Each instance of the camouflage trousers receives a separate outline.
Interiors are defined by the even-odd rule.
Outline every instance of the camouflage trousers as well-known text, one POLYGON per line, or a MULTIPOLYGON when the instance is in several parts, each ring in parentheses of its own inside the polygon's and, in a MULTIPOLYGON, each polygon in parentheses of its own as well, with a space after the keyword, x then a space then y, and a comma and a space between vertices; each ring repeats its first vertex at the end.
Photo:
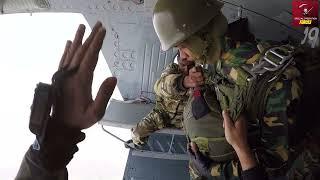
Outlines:
MULTIPOLYGON (((320 146, 313 142, 308 143, 304 144, 304 149, 295 159, 287 173, 283 176, 279 177, 269 178, 271 180, 316 180, 320 179, 320 146)), ((222 163, 213 165, 211 172, 212 178, 208 179, 201 177, 192 163, 189 163, 189 171, 191 180, 241 180, 241 168, 240 164, 236 159, 228 163, 222 163)))
POLYGON ((190 161, 189 164, 189 169, 190 179, 193 180, 240 180, 240 163, 236 160, 231 161, 226 163, 217 163, 212 166, 211 173, 211 178, 209 179, 200 176, 198 172, 194 166, 190 161))
POLYGON ((159 108, 154 108, 151 112, 138 123, 137 123, 135 127, 131 129, 132 133, 131 132, 132 139, 134 144, 144 144, 147 140, 148 136, 154 132, 163 128, 176 128, 181 129, 182 127, 182 121, 183 117, 182 116, 182 112, 172 113, 159 108))

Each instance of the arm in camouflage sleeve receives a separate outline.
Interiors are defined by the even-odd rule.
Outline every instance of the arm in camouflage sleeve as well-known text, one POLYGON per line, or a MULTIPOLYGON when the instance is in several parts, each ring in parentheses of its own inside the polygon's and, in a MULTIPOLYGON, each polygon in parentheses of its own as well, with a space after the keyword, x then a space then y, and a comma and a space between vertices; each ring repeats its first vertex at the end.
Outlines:
POLYGON ((50 172, 40 165, 39 161, 40 157, 36 150, 35 152, 31 146, 25 155, 20 167, 19 171, 15 179, 18 180, 66 180, 68 179, 68 175, 67 170, 65 167, 59 170, 53 171, 50 172))
POLYGON ((189 166, 190 171, 189 172, 192 180, 198 180, 211 179, 211 178, 215 179, 219 179, 223 177, 228 177, 228 179, 240 179, 240 175, 242 180, 269 180, 263 168, 256 164, 255 161, 250 163, 248 160, 250 159, 254 159, 253 155, 248 145, 246 148, 249 151, 237 151, 237 155, 240 160, 240 164, 238 160, 234 160, 222 163, 220 162, 214 162, 209 158, 200 153, 196 146, 191 143, 191 147, 188 147, 188 153, 190 157, 190 161, 189 166), (242 169, 242 171, 239 170, 242 169))
POLYGON ((239 172, 239 171, 241 168, 239 163, 237 160, 233 160, 225 163, 212 163, 210 169, 210 173, 211 177, 217 178, 218 177, 228 177, 231 179, 240 179, 240 176, 242 180, 268 180, 268 177, 265 172, 264 169, 257 165, 249 169, 239 172))
POLYGON ((173 63, 169 65, 168 65, 161 75, 161 76, 156 82, 154 86, 154 90, 157 95, 161 97, 176 98, 178 98, 185 95, 187 91, 187 90, 183 85, 184 76, 179 69, 178 65, 174 63, 173 63))

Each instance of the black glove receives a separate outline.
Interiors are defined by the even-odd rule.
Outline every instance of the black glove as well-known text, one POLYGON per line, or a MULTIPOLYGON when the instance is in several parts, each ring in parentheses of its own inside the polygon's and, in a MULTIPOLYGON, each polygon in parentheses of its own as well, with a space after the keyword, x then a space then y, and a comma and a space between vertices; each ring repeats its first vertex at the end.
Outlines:
POLYGON ((190 144, 188 144, 188 153, 190 157, 190 161, 194 166, 198 172, 199 172, 201 176, 208 178, 212 177, 211 176, 211 165, 213 161, 209 158, 202 154, 199 150, 195 144, 195 147, 193 151, 190 144))
POLYGON ((50 119, 47 128, 46 134, 43 140, 39 141, 40 137, 37 136, 37 141, 32 145, 33 149, 38 155, 40 163, 44 168, 50 171, 60 170, 65 168, 68 163, 70 162, 73 157, 73 154, 77 152, 78 150, 77 144, 85 139, 85 134, 79 130, 66 127, 65 125, 59 124, 53 119, 50 119))
POLYGON ((53 85, 51 85, 40 83, 37 85, 31 110, 30 122, 29 127, 31 131, 36 135, 36 140, 32 147, 32 150, 38 163, 47 170, 52 171, 63 169, 70 162, 73 157, 73 154, 78 151, 77 143, 84 140, 85 134, 80 131, 82 130, 67 127, 63 122, 56 118, 55 110, 56 106, 55 107, 56 100, 60 93, 61 84, 64 75, 65 76, 70 72, 57 71, 53 77, 54 77, 53 85))

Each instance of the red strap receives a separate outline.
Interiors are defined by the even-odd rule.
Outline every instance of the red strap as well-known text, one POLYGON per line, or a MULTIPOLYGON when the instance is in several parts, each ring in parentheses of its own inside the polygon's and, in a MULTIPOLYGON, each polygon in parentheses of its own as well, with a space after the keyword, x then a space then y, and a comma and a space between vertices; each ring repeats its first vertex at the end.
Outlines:
POLYGON ((195 88, 193 92, 193 96, 196 97, 201 97, 201 92, 199 88, 195 88))

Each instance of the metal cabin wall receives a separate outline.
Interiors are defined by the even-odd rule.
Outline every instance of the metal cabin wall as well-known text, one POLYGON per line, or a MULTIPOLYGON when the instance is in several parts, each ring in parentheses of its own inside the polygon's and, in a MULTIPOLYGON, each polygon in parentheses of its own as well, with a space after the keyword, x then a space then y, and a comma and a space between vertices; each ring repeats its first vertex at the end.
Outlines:
MULTIPOLYGON (((107 29, 107 35, 103 46, 102 51, 113 75, 118 78, 118 85, 122 96, 126 99, 133 99, 142 95, 153 99, 153 95, 148 92, 153 92, 153 86, 166 65, 171 62, 175 53, 173 50, 166 52, 160 51, 160 44, 154 31, 152 23, 152 10, 157 0, 147 0, 142 4, 136 4, 130 0, 50 0, 50 9, 42 10, 34 10, 30 9, 22 11, 12 11, 3 13, 30 12, 46 11, 53 12, 67 12, 82 13, 92 27, 98 19, 103 22, 107 29)), ((286 27, 259 15, 243 10, 242 17, 248 17, 251 31, 255 34, 257 38, 265 40, 275 40, 280 41, 286 39, 289 35, 299 40, 303 38, 302 29, 297 29, 291 30, 286 27)), ((260 0, 229 0, 227 1, 258 12, 283 23, 290 26, 291 22, 291 0, 281 0, 283 1, 273 0, 266 1, 260 0)), ((238 7, 226 3, 222 10, 230 22, 235 21, 238 17, 238 7)))

